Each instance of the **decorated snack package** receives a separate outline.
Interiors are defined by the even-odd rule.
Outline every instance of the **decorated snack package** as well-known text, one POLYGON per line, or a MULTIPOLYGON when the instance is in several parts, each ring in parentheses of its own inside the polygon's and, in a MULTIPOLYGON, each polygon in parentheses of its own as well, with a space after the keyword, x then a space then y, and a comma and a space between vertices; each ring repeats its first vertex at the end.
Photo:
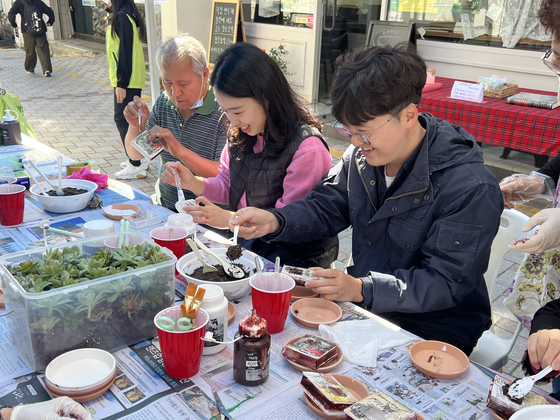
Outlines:
POLYGON ((357 402, 357 399, 330 374, 324 374, 313 372, 303 372, 303 376, 300 383, 305 393, 322 411, 328 415, 338 415, 343 414, 343 410, 348 407, 357 402))
POLYGON ((413 420, 417 419, 416 413, 412 411, 405 406, 382 391, 378 391, 352 405, 344 410, 347 419, 356 420, 413 420))
POLYGON ((296 285, 301 286, 305 286, 305 283, 310 280, 324 279, 326 277, 316 277, 312 276, 312 270, 308 269, 284 265, 282 269, 282 273, 287 275, 291 277, 295 281, 296 285))
POLYGON ((498 415, 506 419, 513 415, 517 411, 523 408, 538 405, 555 404, 554 399, 540 395, 532 391, 521 399, 512 399, 508 394, 509 387, 514 382, 496 373, 493 383, 490 388, 486 406, 494 411, 498 415))
POLYGON ((319 336, 308 334, 294 342, 285 346, 282 351, 283 355, 289 360, 299 365, 307 367, 315 370, 326 364, 337 357, 338 351, 338 347, 336 343, 319 336))

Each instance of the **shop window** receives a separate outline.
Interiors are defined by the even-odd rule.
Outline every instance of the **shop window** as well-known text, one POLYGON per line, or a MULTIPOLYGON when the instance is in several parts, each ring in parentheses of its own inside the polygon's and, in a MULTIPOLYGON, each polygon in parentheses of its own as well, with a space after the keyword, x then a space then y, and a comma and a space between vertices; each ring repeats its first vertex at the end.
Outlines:
POLYGON ((389 4, 388 20, 399 22, 416 22, 417 34, 417 39, 423 39, 479 45, 541 51, 549 50, 551 37, 538 22, 538 13, 542 0, 387 0, 389 4))
POLYGON ((314 21, 314 14, 315 0, 242 0, 243 6, 243 16, 245 22, 250 22, 289 26, 296 27, 312 28, 314 21))

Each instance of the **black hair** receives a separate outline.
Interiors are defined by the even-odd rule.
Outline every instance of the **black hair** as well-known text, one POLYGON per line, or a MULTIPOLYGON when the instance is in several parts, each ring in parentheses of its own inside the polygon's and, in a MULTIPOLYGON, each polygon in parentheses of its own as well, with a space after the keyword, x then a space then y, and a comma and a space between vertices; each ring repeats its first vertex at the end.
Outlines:
MULTIPOLYGON (((304 106, 292 89, 283 73, 274 60, 262 50, 255 46, 247 43, 237 43, 230 46, 219 55, 210 78, 210 84, 219 92, 234 98, 251 98, 259 102, 264 109, 266 117, 264 135, 266 139, 264 153, 268 156, 277 156, 298 130, 302 124, 310 124, 321 130, 321 125, 304 106)), ((257 136, 251 136, 236 128, 230 128, 228 135, 228 140, 246 152, 251 151, 257 140, 257 136)))
POLYGON ((332 87, 332 113, 335 118, 342 123, 357 126, 367 122, 378 116, 388 114, 395 115, 411 103, 419 105, 427 74, 425 62, 408 43, 403 43, 396 46, 378 47, 377 46, 358 50, 344 54, 337 59, 337 67, 332 87))
POLYGON ((119 12, 124 10, 122 8, 128 7, 132 12, 132 17, 138 22, 139 30, 139 36, 142 43, 146 38, 146 29, 144 21, 140 14, 138 9, 133 0, 111 0, 111 7, 113 15, 112 19, 111 28, 111 36, 113 37, 118 36, 117 22, 119 18, 119 12))

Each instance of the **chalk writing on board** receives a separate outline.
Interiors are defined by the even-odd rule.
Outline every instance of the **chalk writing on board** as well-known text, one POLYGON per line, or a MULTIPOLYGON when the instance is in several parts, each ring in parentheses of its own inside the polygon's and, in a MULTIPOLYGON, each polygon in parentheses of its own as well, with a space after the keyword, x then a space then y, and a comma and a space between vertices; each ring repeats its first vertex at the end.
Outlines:
POLYGON ((379 21, 371 21, 368 31, 367 42, 366 46, 382 46, 395 45, 404 42, 410 42, 415 43, 414 27, 412 23, 391 22, 379 21))
POLYGON ((213 19, 209 52, 209 62, 214 63, 221 52, 223 52, 227 47, 235 42, 236 30, 238 23, 238 13, 239 3, 226 3, 214 2, 213 19))

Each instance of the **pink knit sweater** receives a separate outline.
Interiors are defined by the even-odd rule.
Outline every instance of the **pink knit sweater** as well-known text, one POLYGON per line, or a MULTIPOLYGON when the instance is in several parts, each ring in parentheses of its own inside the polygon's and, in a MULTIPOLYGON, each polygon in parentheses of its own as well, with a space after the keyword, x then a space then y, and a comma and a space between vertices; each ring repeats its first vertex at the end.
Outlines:
MULTIPOLYGON (((293 201, 303 199, 317 183, 330 169, 332 165, 331 155, 319 138, 314 135, 304 140, 296 151, 288 168, 283 184, 284 195, 278 199, 275 205, 276 208, 281 208, 293 201)), ((226 143, 221 155, 219 173, 216 177, 206 178, 204 184, 203 196, 216 203, 223 204, 229 203, 229 148, 226 143)), ((262 153, 264 146, 263 136, 258 136, 257 142, 253 149, 254 153, 262 153)), ((246 196, 244 193, 238 207, 242 208, 247 207, 246 196)))

